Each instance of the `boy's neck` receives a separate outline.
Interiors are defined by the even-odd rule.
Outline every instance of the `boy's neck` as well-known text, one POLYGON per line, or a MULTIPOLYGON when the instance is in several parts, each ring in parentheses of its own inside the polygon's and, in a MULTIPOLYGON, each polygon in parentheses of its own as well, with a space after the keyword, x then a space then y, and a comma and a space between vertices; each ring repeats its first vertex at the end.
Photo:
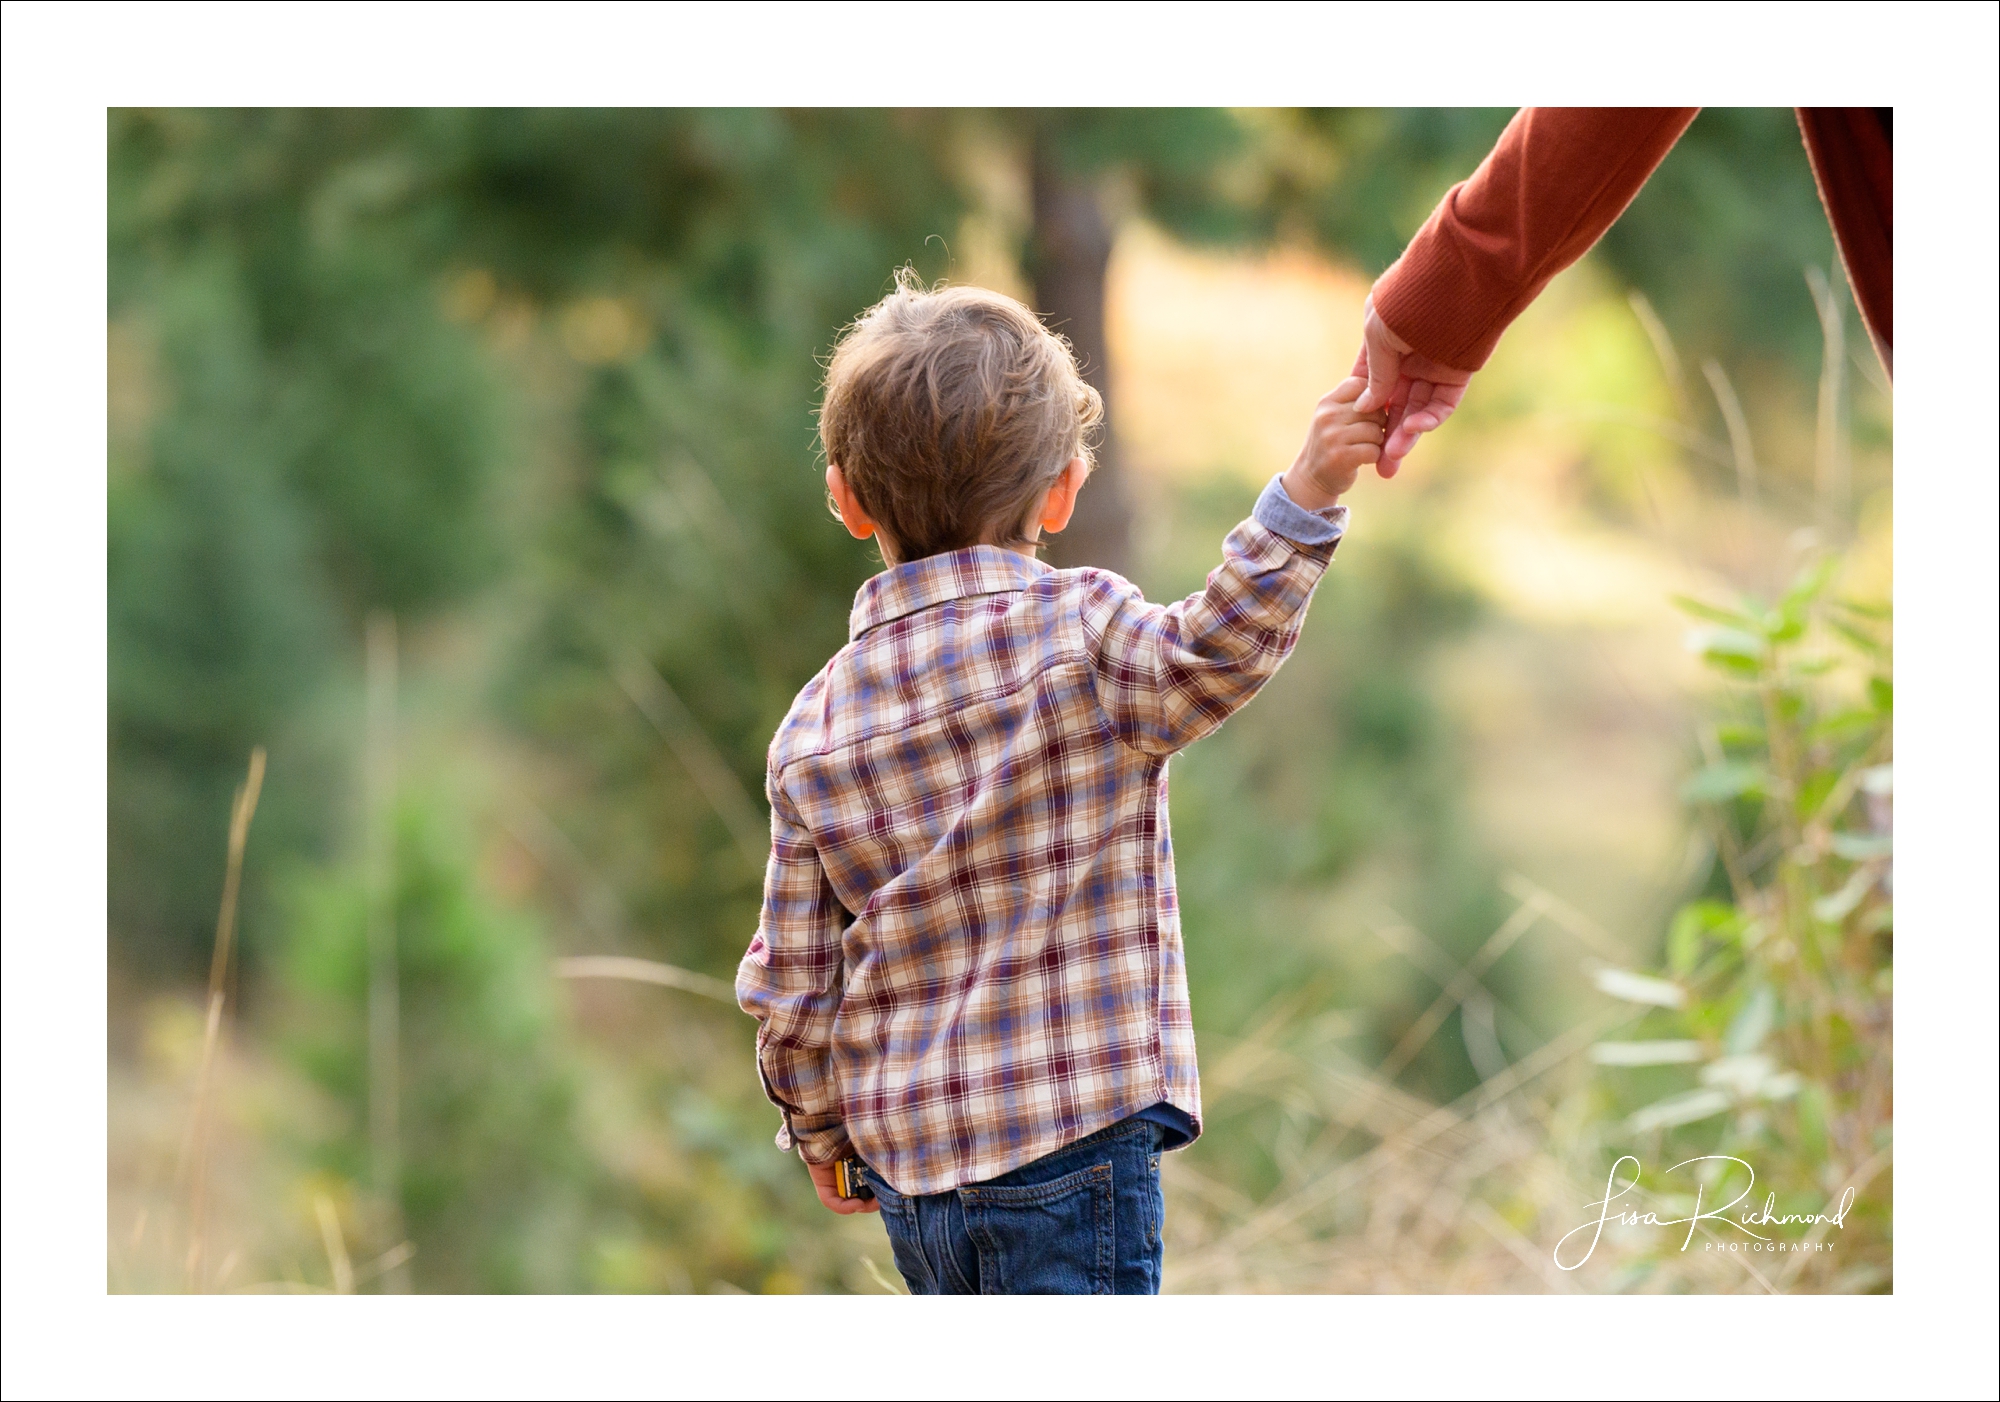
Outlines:
MULTIPOLYGON (((1038 526, 1026 541, 1005 544, 984 538, 974 543, 1010 551, 1030 560, 1037 560, 1040 531, 1038 526)), ((886 536, 878 531, 877 539, 879 548, 887 568, 895 568, 907 562, 900 558, 900 552, 892 548, 892 544, 886 536)))

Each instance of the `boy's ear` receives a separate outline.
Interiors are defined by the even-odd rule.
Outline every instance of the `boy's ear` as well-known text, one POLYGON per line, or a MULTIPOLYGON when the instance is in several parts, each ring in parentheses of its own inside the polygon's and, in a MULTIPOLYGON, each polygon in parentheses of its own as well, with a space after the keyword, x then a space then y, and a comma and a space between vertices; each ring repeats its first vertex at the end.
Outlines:
POLYGON ((1042 528, 1051 533, 1059 533, 1068 525, 1073 513, 1078 495, 1088 476, 1089 466, 1081 456, 1070 460, 1046 494, 1037 521, 1042 528))
POLYGON ((858 501, 837 464, 829 462, 825 477, 827 489, 837 515, 852 536, 864 540, 876 534, 878 527, 858 501))

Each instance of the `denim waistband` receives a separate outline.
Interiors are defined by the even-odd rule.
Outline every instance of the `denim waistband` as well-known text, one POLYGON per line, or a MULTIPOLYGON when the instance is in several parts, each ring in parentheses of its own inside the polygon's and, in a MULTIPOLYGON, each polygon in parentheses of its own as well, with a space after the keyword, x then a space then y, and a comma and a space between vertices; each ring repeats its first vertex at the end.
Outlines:
MULTIPOLYGON (((1034 1165, 1103 1143, 1140 1134, 1154 1136, 1156 1144, 1165 1143, 1166 1131, 1158 1124, 1134 1114, 1064 1145, 1039 1159, 1018 1166, 981 1183, 962 1184, 957 1187, 975 1187, 997 1182, 1034 1165)), ((863 1169, 870 1183, 879 1192, 885 1186, 896 1200, 907 1199, 910 1195, 899 1193, 871 1166, 864 1161, 863 1169)), ((956 1187, 943 1192, 956 1192, 956 1187)))

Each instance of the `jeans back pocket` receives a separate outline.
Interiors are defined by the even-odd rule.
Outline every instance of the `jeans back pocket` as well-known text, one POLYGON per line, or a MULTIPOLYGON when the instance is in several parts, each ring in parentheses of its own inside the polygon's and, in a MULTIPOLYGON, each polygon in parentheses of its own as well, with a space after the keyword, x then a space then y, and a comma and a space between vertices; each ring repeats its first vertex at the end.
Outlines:
POLYGON ((982 1294, 1113 1294, 1116 1261, 1114 1172, 1110 1163, 1099 1163, 1046 1183, 1015 1187, 978 1186, 959 1189, 967 1232, 978 1253, 982 1294))

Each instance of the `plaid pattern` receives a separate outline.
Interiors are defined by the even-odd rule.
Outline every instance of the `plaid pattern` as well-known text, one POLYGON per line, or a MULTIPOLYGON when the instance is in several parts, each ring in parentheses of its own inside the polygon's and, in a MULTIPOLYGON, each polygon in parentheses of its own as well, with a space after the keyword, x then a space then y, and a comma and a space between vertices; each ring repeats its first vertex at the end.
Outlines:
POLYGON ((995 1177, 1163 1100, 1199 1123, 1200 1101, 1167 819, 1166 761, 1249 700, 1291 651, 1346 510, 1309 517, 1273 486, 1253 517, 1232 530, 1204 591, 1167 606, 1148 604, 1134 585, 1101 569, 1061 570, 999 547, 975 546, 884 570, 858 591, 847 644, 801 692, 772 743, 767 779, 773 841, 759 930, 738 970, 738 1003, 759 1020, 758 1065, 766 1094, 784 1113, 778 1143, 821 1163, 856 1151, 899 1192, 920 1196, 995 1177))

